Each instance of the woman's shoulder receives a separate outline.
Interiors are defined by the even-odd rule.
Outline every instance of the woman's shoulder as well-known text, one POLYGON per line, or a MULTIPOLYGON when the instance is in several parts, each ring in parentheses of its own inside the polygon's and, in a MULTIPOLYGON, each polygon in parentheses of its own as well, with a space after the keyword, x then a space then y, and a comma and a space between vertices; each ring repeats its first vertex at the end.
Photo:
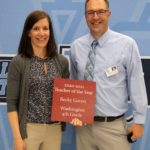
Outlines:
POLYGON ((12 62, 16 62, 17 63, 18 62, 19 63, 23 62, 25 58, 20 55, 17 55, 12 58, 12 62))
POLYGON ((57 56, 60 62, 63 63, 64 62, 68 62, 67 58, 63 55, 62 54, 58 54, 57 56))
POLYGON ((69 64, 68 60, 64 55, 60 54, 57 55, 57 56, 59 63, 61 67, 62 73, 62 77, 67 78, 69 77, 69 64))
POLYGON ((27 65, 26 61, 27 63, 29 59, 25 57, 22 57, 21 55, 17 55, 13 57, 11 61, 11 65, 14 65, 20 67, 24 67, 25 65, 26 63, 27 65))

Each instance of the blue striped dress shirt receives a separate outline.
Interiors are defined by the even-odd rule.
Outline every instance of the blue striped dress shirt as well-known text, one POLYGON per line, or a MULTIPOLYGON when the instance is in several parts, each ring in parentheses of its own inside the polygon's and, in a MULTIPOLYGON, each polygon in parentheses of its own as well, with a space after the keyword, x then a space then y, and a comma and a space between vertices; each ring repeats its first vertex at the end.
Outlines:
MULTIPOLYGON (((98 39, 99 44, 96 48, 96 54, 94 72, 94 81, 96 81, 96 96, 95 111, 95 115, 102 116, 118 116, 128 111, 128 100, 129 98, 133 106, 133 110, 134 120, 135 123, 144 124, 146 116, 147 102, 147 98, 144 80, 144 75, 143 71, 139 52, 138 47, 136 43, 132 38, 122 34, 113 31, 108 29, 103 36, 98 39), (115 72, 112 72, 113 68, 115 68, 115 72), (111 73, 108 72, 111 71, 111 73)), ((71 78, 73 79, 84 80, 84 75, 85 68, 87 61, 89 52, 91 48, 91 44, 94 39, 90 34, 81 37, 77 39, 72 43, 71 48, 71 78)))

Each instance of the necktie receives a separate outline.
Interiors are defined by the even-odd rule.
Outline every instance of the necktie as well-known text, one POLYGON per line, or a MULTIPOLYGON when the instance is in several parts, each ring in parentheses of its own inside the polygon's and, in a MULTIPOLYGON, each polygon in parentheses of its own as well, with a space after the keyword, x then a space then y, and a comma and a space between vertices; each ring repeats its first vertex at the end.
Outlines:
POLYGON ((93 80, 93 74, 95 62, 96 48, 96 47, 98 44, 99 43, 95 40, 94 40, 91 45, 91 49, 88 55, 87 63, 85 68, 84 79, 87 80, 93 80))

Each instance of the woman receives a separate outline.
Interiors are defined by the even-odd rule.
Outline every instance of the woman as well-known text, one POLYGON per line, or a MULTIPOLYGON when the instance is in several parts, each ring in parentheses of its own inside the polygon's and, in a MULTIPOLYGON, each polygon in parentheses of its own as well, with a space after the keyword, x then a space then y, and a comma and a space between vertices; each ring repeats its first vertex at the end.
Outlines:
POLYGON ((57 53, 57 49, 54 37, 51 19, 46 12, 42 11, 34 11, 27 17, 25 22, 23 31, 18 50, 18 55, 13 58, 10 64, 8 73, 7 94, 7 98, 8 116, 12 130, 13 134, 14 142, 14 150, 60 150, 61 142, 61 122, 52 122, 50 119, 51 113, 52 99, 53 79, 56 77, 68 78, 69 76, 68 62, 65 57, 57 53))

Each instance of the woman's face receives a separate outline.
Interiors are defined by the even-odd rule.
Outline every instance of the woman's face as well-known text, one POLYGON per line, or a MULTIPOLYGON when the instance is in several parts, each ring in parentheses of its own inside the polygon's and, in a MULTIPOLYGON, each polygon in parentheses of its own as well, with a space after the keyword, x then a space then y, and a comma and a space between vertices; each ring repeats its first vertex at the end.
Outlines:
POLYGON ((40 49, 45 50, 47 46, 47 44, 49 40, 50 34, 49 23, 47 18, 43 18, 45 19, 40 19, 39 21, 35 23, 29 32, 28 35, 31 39, 31 43, 33 48, 33 50, 38 50, 40 49))

